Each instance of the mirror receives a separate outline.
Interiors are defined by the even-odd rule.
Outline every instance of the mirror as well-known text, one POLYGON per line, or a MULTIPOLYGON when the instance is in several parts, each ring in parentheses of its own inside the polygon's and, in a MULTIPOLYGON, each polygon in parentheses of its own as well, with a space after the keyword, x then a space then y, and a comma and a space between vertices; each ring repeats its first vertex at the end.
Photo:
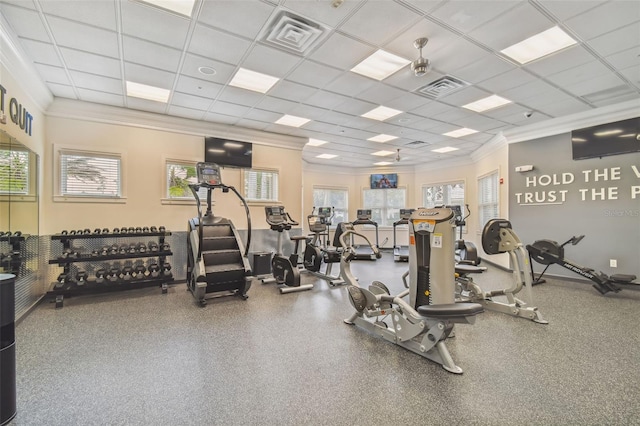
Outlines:
POLYGON ((4 131, 0 130, 0 257, 0 270, 18 275, 29 260, 37 260, 39 227, 38 204, 38 156, 17 140, 4 131))

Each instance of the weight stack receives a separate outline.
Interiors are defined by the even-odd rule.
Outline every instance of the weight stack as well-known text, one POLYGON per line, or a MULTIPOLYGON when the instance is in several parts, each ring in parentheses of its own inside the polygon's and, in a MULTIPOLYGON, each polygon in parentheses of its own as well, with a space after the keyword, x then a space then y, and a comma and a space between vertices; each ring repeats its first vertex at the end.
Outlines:
POLYGON ((15 275, 9 274, 0 274, 0 426, 7 424, 16 416, 16 362, 15 339, 15 275))

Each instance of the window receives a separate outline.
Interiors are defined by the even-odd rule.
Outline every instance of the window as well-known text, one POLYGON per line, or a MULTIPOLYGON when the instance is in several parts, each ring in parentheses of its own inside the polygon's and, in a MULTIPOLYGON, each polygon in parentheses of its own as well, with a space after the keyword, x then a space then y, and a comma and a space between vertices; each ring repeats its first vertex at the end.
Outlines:
MULTIPOLYGON (((427 208, 433 208, 437 206, 448 205, 459 205, 464 218, 467 212, 465 205, 464 181, 458 181, 456 182, 423 186, 423 206, 427 208)), ((462 232, 466 232, 466 225, 462 228, 462 232)))
POLYGON ((313 192, 313 204, 316 208, 323 207, 334 207, 334 216, 332 222, 334 225, 339 223, 348 221, 348 190, 346 189, 325 188, 321 187, 314 187, 313 192))
POLYGON ((270 170, 262 170, 253 169, 244 171, 244 193, 247 201, 278 201, 278 171, 270 170))
POLYGON ((117 155, 61 151, 59 156, 60 166, 60 195, 65 196, 92 197, 118 198, 122 196, 121 167, 121 157, 117 155))
POLYGON ((478 178, 478 204, 479 222, 480 228, 484 228, 485 224, 491 219, 498 217, 498 172, 496 171, 488 175, 478 178))
POLYGON ((400 220, 400 209, 405 208, 406 202, 406 188, 399 188, 397 189, 365 189, 363 196, 364 201, 363 208, 372 210, 372 220, 376 222, 381 226, 392 226, 394 222, 400 220))
POLYGON ((25 151, 21 151, 0 149, 0 194, 29 194, 29 153, 25 151))
MULTIPOLYGON (((172 160, 168 160, 166 164, 166 178, 167 186, 166 199, 189 200, 193 200, 194 196, 188 185, 198 183, 195 163, 172 160)), ((199 188, 198 193, 201 200, 206 200, 207 192, 206 188, 199 188)))

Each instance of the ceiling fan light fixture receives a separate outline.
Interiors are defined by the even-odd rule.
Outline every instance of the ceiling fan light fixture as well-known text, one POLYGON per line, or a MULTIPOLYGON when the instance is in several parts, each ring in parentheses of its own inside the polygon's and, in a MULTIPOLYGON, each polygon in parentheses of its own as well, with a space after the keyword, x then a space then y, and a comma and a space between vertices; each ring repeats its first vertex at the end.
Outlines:
POLYGON ((411 63, 411 68, 415 75, 415 76, 419 77, 423 76, 429 72, 431 68, 431 64, 430 61, 422 56, 422 50, 428 42, 428 38, 424 37, 425 38, 419 38, 414 41, 414 47, 419 50, 419 56, 416 60, 411 63))

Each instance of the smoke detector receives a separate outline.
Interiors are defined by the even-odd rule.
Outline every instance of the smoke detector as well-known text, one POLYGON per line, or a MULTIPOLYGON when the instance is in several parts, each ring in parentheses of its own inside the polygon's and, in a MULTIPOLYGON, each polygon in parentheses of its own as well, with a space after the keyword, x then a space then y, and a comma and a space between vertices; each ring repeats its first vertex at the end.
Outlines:
POLYGON ((431 67, 430 61, 422 57, 422 50, 428 42, 428 38, 424 37, 425 38, 419 38, 414 41, 414 47, 419 50, 419 58, 411 63, 411 68, 415 75, 415 76, 420 77, 428 73, 431 67))

